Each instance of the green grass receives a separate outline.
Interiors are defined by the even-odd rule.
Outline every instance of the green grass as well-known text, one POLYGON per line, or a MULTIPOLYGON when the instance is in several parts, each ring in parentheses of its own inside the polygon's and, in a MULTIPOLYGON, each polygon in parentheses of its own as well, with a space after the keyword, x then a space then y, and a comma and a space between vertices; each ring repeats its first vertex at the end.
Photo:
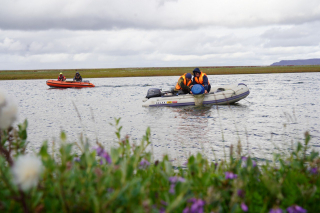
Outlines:
MULTIPOLYGON (((274 162, 267 161, 258 166, 255 160, 241 152, 241 148, 237 147, 234 153, 230 147, 230 157, 221 161, 212 162, 199 153, 194 156, 190 156, 185 164, 179 167, 174 166, 167 155, 160 160, 153 161, 151 152, 145 150, 150 143, 150 129, 148 128, 140 143, 132 143, 128 137, 122 138, 120 132, 122 128, 119 124, 120 119, 116 119, 115 126, 118 146, 106 151, 98 142, 99 148, 94 149, 90 148, 88 142, 82 141, 78 146, 81 152, 75 152, 76 147, 66 142, 66 134, 62 131, 59 151, 51 154, 48 143, 44 142, 40 148, 34 153, 42 163, 43 169, 36 182, 30 187, 23 189, 21 185, 14 181, 17 177, 12 171, 17 161, 17 156, 24 157, 27 144, 27 121, 19 125, 19 129, 12 128, 0 131, 0 212, 148 212, 153 213, 168 212, 215 212, 219 213, 264 212, 269 212, 273 209, 281 209, 285 212, 320 212, 320 162, 319 153, 310 150, 309 142, 312 137, 306 132, 304 141, 300 143, 286 156, 274 155, 274 162)), ((35 174, 24 171, 26 178, 19 181, 23 184, 35 174)))
MULTIPOLYGON (((68 78, 73 78, 76 72, 80 72, 81 76, 84 78, 98 78, 121 77, 131 77, 154 76, 178 76, 188 72, 192 73, 192 72, 195 67, 152 67, 148 68, 121 68, 99 69, 69 69, 28 70, 6 70, 0 71, 0 80, 32 79, 54 79, 58 78, 59 73, 62 72, 68 78)), ((315 66, 234 66, 212 67, 199 67, 201 71, 209 75, 217 75, 240 74, 251 74, 274 73, 283 73, 306 72, 320 72, 320 64, 315 66)))

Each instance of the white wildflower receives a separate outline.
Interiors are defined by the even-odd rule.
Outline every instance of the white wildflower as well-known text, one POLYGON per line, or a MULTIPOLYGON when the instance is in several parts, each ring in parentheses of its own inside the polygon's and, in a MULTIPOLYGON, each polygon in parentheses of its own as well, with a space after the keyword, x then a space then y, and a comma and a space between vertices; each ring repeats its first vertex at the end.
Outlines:
POLYGON ((0 91, 0 129, 6 129, 11 126, 16 119, 17 117, 18 108, 16 103, 13 100, 6 98, 4 94, 0 91))
POLYGON ((29 156, 23 155, 25 156, 19 156, 15 162, 12 168, 12 172, 14 177, 14 183, 20 186, 22 190, 26 191, 27 190, 33 187, 37 186, 39 179, 41 173, 43 169, 42 162, 38 157, 34 156, 29 156))

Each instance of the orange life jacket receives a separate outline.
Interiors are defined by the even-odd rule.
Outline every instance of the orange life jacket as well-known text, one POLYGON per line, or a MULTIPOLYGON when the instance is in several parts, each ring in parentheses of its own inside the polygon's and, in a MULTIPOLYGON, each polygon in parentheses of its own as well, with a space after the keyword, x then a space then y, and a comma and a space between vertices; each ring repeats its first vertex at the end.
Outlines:
MULTIPOLYGON (((206 73, 201 72, 199 77, 194 76, 195 82, 202 85, 203 86, 204 86, 203 81, 203 76, 207 76, 206 73)), ((208 85, 210 85, 209 80, 208 81, 208 85)))
MULTIPOLYGON (((192 82, 191 79, 187 82, 186 73, 182 75, 179 79, 182 77, 184 80, 184 85, 189 86, 190 86, 192 82)), ((179 84, 177 83, 175 87, 176 90, 180 90, 181 88, 179 84)))

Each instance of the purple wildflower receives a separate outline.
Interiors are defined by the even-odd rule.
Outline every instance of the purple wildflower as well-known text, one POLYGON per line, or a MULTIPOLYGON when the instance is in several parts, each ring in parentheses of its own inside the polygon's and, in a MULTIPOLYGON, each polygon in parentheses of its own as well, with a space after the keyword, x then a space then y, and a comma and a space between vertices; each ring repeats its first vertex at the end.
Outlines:
POLYGON ((171 183, 169 193, 174 194, 175 192, 175 187, 176 183, 181 182, 185 182, 185 179, 181 177, 175 176, 171 177, 169 177, 169 182, 171 183))
POLYGON ((74 157, 73 161, 76 162, 80 162, 80 158, 78 157, 74 157))
POLYGON ((233 179, 237 178, 237 175, 231 172, 225 172, 225 178, 228 179, 233 179))
POLYGON ((164 207, 161 207, 159 211, 159 213, 165 213, 166 211, 164 207))
POLYGON ((160 213, 165 213, 166 211, 165 206, 169 205, 164 201, 162 200, 160 201, 160 205, 154 205, 156 204, 152 205, 152 208, 158 210, 159 212, 160 213))
POLYGON ((247 157, 243 156, 241 158, 242 161, 247 161, 247 157))
POLYGON ((100 156, 103 157, 106 161, 106 163, 107 161, 110 165, 112 162, 110 155, 106 152, 105 152, 100 156))
POLYGON ((178 177, 178 182, 185 182, 185 179, 181 177, 178 177))
POLYGON ((318 173, 318 169, 315 167, 314 167, 310 169, 310 173, 316 175, 318 173))
MULTIPOLYGON (((99 156, 105 159, 107 163, 111 164, 112 162, 112 160, 110 156, 103 148, 99 146, 100 147, 95 148, 96 151, 98 156, 99 156)), ((104 161, 100 161, 101 165, 103 162, 104 161)))
POLYGON ((145 159, 142 159, 140 163, 140 168, 144 169, 150 165, 150 162, 145 159))
POLYGON ((181 182, 185 182, 185 179, 181 177, 175 176, 171 177, 169 177, 169 182, 174 183, 181 182))
MULTIPOLYGON (((161 207, 159 211, 161 213, 165 213, 166 212, 165 207, 161 207)), ((168 205, 167 202, 166 202, 162 200, 160 201, 161 205, 166 206, 168 205)))
POLYGON ((183 213, 189 213, 190 211, 189 207, 186 207, 183 211, 183 213))
POLYGON ((169 193, 174 194, 175 192, 175 184, 171 184, 170 186, 169 193))
MULTIPOLYGON (((243 167, 247 167, 247 165, 248 157, 242 156, 244 157, 241 157, 242 162, 241 165, 243 167)), ((257 165, 256 161, 252 160, 251 159, 252 165, 252 167, 256 167, 257 165)))
POLYGON ((197 201, 197 199, 195 198, 191 198, 186 202, 193 203, 197 201))
POLYGON ((245 196, 245 191, 241 189, 240 188, 237 192, 238 196, 242 198, 246 197, 245 196))
POLYGON ((280 208, 274 208, 270 210, 269 213, 281 213, 284 211, 280 208))
POLYGON ((248 209, 247 205, 243 202, 241 204, 241 209, 246 212, 248 211, 248 209))
POLYGON ((191 198, 188 202, 192 203, 191 207, 186 207, 183 211, 183 213, 202 213, 204 212, 203 207, 205 204, 205 202, 203 200, 194 198, 191 198))
POLYGON ((247 157, 243 156, 241 158, 241 166, 243 167, 247 167, 247 157))
POLYGON ((203 212, 203 207, 205 204, 205 202, 203 200, 199 199, 198 199, 192 204, 191 208, 191 212, 203 212))
POLYGON ((294 205, 287 208, 288 213, 305 213, 308 211, 306 210, 301 207, 297 205, 294 205))
POLYGON ((256 161, 252 160, 252 167, 256 167, 257 165, 256 161))
POLYGON ((169 205, 166 203, 168 202, 166 202, 162 200, 161 199, 160 203, 165 206, 169 205))
POLYGON ((102 156, 101 155, 104 151, 105 150, 101 147, 99 146, 93 149, 97 150, 96 151, 98 156, 102 156))

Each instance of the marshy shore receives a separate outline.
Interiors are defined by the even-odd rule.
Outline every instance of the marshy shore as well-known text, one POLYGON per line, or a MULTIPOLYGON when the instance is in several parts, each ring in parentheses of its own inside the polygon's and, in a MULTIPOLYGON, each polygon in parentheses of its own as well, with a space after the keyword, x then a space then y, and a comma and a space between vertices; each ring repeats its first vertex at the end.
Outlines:
MULTIPOLYGON (((131 77, 154 76, 178 76, 184 73, 190 72, 191 74, 195 67, 151 67, 147 68, 118 68, 84 69, 54 69, 32 70, 0 70, 0 80, 37 79, 56 79, 61 71, 67 78, 73 78, 76 72, 80 72, 81 76, 85 78, 98 78, 121 77, 131 77)), ((320 72, 320 65, 313 65, 311 66, 219 66, 203 67, 199 67, 201 71, 209 75, 218 75, 241 74, 254 74, 277 73, 314 72, 320 72)))

